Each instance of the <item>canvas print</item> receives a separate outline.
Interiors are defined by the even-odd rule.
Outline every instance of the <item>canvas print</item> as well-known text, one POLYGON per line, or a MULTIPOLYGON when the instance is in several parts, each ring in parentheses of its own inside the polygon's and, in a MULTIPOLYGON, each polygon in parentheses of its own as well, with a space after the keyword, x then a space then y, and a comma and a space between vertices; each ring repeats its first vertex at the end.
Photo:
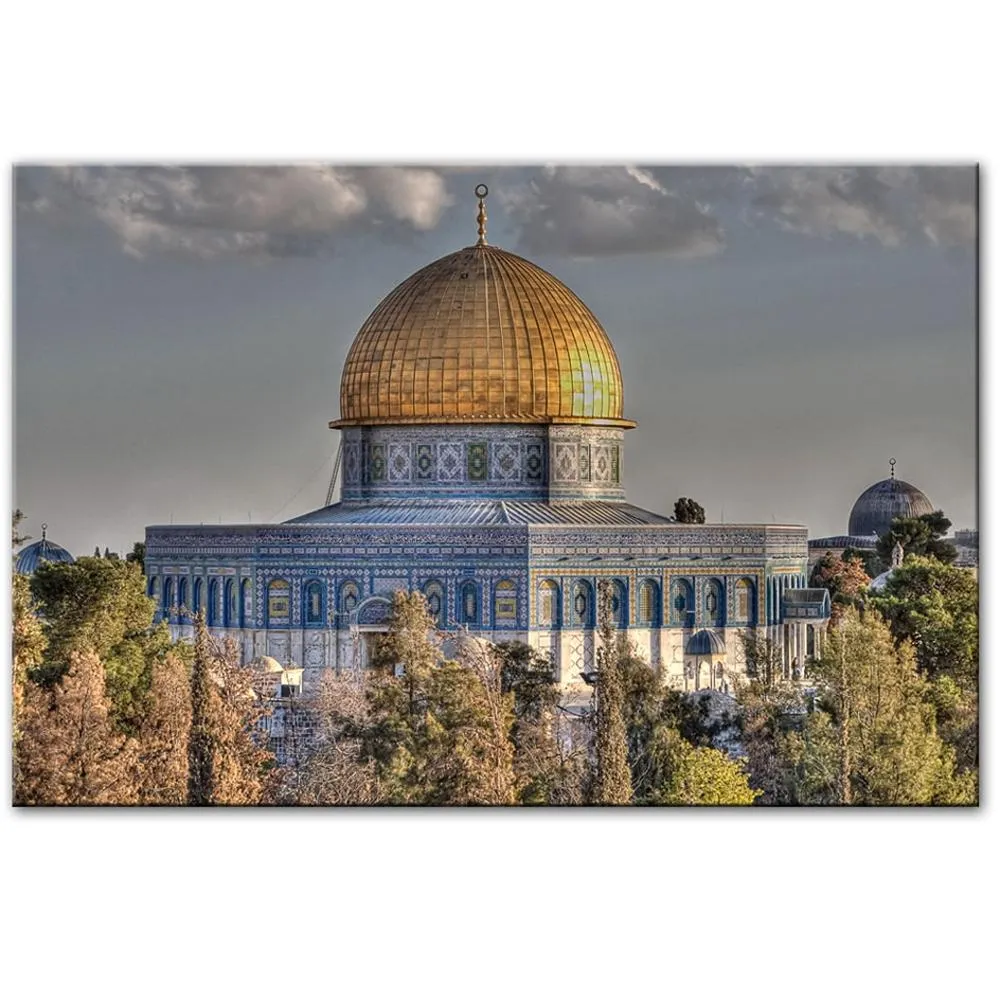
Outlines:
POLYGON ((975 164, 565 165, 345 165, 316 164, 18 165, 14 171, 13 802, 18 805, 241 806, 949 806, 978 804, 977 258, 978 172, 975 164))

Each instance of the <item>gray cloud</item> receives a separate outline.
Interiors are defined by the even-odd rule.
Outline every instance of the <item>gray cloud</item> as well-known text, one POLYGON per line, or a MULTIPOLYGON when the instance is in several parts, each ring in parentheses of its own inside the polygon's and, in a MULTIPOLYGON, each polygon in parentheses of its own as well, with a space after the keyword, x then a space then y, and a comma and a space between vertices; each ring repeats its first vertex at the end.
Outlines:
POLYGON ((497 193, 508 215, 517 227, 519 245, 528 252, 563 253, 583 257, 658 252, 685 257, 709 256, 719 252, 726 245, 721 225, 695 198, 682 198, 648 170, 626 166, 549 166, 523 184, 497 193))
MULTIPOLYGON (((578 165, 504 169, 506 184, 495 183, 493 192, 514 227, 518 246, 526 252, 601 257, 638 253, 661 253, 681 257, 710 257, 726 248, 724 227, 738 220, 820 238, 847 236, 891 247, 922 241, 947 248, 968 245, 976 235, 976 172, 971 166, 789 166, 733 167, 686 165, 644 167, 578 165)), ((81 166, 17 168, 15 189, 18 212, 59 221, 83 217, 97 218, 117 236, 125 253, 137 256, 166 251, 201 256, 317 256, 330 252, 339 238, 369 230, 399 241, 436 228, 454 199, 448 186, 465 186, 467 173, 483 174, 484 166, 336 167, 320 164, 288 166, 81 166)))
POLYGON ((773 222, 790 231, 821 237, 843 234, 861 239, 874 239, 888 248, 924 239, 941 246, 960 246, 974 240, 976 231, 975 170, 970 167, 909 167, 894 166, 810 167, 763 167, 749 170, 753 192, 746 218, 752 223, 773 222))
POLYGON ((403 233, 433 229, 452 200, 439 173, 431 169, 394 167, 344 168, 316 165, 288 166, 105 167, 81 166, 19 169, 17 183, 18 210, 59 218, 82 212, 95 216, 117 235, 126 253, 139 256, 154 252, 173 251, 204 257, 224 255, 310 256, 329 251, 335 236, 368 228, 403 233))

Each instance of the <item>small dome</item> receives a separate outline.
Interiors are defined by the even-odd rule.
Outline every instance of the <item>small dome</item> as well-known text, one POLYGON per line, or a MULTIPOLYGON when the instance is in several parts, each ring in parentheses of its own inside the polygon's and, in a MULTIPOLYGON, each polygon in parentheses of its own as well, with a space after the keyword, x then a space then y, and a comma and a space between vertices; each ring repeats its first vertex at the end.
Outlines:
POLYGON ((389 293, 363 324, 346 358, 341 381, 341 419, 330 426, 430 423, 602 423, 631 428, 635 424, 622 418, 623 390, 618 358, 604 328, 583 302, 554 276, 519 256, 483 243, 454 252, 420 269, 389 293))
POLYGON ((685 653, 689 655, 724 655, 726 651, 726 645, 724 640, 717 632, 710 630, 701 630, 692 636, 688 641, 685 648, 685 653))
POLYGON ((853 506, 849 520, 848 533, 855 536, 874 535, 882 536, 890 529, 892 520, 896 517, 916 517, 935 512, 934 508, 925 494, 916 487, 904 481, 890 477, 871 486, 862 493, 853 506))
POLYGON ((279 661, 272 657, 264 655, 258 657, 252 661, 251 666, 266 673, 280 673, 284 670, 279 661))
POLYGON ((44 524, 42 539, 27 546, 16 556, 15 571, 20 574, 31 575, 43 562, 58 563, 74 563, 75 559, 67 550, 47 539, 45 533, 44 524))

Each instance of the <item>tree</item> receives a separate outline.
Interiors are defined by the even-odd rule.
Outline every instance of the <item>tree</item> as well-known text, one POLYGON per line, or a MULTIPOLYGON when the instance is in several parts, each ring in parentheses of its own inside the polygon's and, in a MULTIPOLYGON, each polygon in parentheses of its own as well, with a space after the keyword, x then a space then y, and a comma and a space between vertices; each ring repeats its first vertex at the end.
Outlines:
POLYGON ((156 603, 146 596, 144 575, 137 563, 82 557, 74 563, 42 563, 31 579, 31 590, 41 615, 48 644, 42 676, 50 680, 58 677, 65 670, 71 652, 92 651, 104 666, 114 725, 133 735, 137 733, 151 676, 152 666, 172 648, 182 655, 189 655, 177 644, 171 643, 166 623, 152 624, 156 603))
POLYGON ((383 800, 374 760, 364 755, 362 734, 370 723, 368 692, 371 676, 361 671, 326 671, 307 710, 314 721, 314 733, 299 768, 282 770, 280 785, 275 789, 274 801, 281 804, 318 805, 375 805, 383 800))
POLYGON ((596 804, 615 805, 628 804, 632 798, 631 773, 628 765, 627 738, 624 716, 624 683, 621 662, 630 655, 626 637, 614 627, 611 584, 607 581, 601 581, 598 590, 599 647, 597 653, 597 668, 594 689, 594 729, 596 768, 592 800, 596 804))
POLYGON ((674 511, 675 520, 680 523, 691 524, 703 524, 706 520, 704 508, 694 500, 686 497, 681 497, 675 502, 674 511))
POLYGON ((865 573, 871 580, 882 573, 885 568, 881 559, 876 551, 848 547, 841 552, 841 559, 845 562, 855 559, 860 562, 865 573))
POLYGON ((188 791, 189 744, 192 722, 192 709, 190 669, 183 659, 173 653, 168 653, 163 660, 154 665, 147 706, 139 727, 138 776, 139 803, 149 805, 182 805, 186 803, 188 791))
POLYGON ((104 672, 95 654, 73 652, 70 657, 67 672, 56 682, 48 687, 28 682, 25 686, 14 764, 14 802, 21 805, 122 805, 136 803, 136 745, 134 739, 116 733, 110 721, 109 703, 104 688, 104 672))
POLYGON ((93 558, 97 559, 101 558, 101 554, 99 546, 95 546, 94 554, 93 558))
POLYGON ((507 805, 516 803, 520 792, 520 783, 514 767, 515 747, 512 738, 514 723, 514 694, 505 690, 503 672, 504 662, 490 642, 463 634, 459 639, 458 660, 473 675, 476 682, 470 685, 472 705, 481 723, 471 729, 467 743, 470 767, 475 783, 477 801, 490 805, 507 805))
POLYGON ((129 562, 137 563, 144 572, 146 546, 144 542, 135 542, 132 551, 126 555, 126 561, 129 562))
POLYGON ((12 548, 16 549, 31 539, 31 535, 21 535, 19 532, 19 526, 26 517, 20 509, 14 509, 12 516, 12 548))
POLYGON ((652 805, 752 805, 762 792, 751 788, 742 762, 731 758, 718 749, 694 746, 668 725, 660 725, 654 733, 651 749, 651 756, 656 766, 656 775, 651 792, 646 801, 652 805))
POLYGON ((958 678, 965 687, 975 687, 979 663, 979 630, 978 623, 979 587, 974 575, 966 569, 946 564, 933 557, 910 557, 892 573, 881 593, 870 598, 869 603, 885 616, 897 641, 907 640, 913 643, 920 669, 929 676, 946 673, 958 678))
POLYGON ((235 645, 227 641, 220 642, 208 634, 202 614, 195 616, 195 653, 191 676, 191 726, 188 755, 188 805, 258 805, 269 791, 268 776, 274 765, 273 756, 263 745, 259 727, 270 710, 265 698, 270 688, 262 674, 250 667, 240 666, 235 645))
POLYGON ((784 678, 781 651, 777 643, 769 636, 752 630, 744 630, 737 633, 746 668, 746 676, 731 675, 738 704, 740 741, 752 785, 761 791, 760 802, 766 805, 786 804, 794 800, 794 793, 789 786, 788 765, 783 751, 785 734, 802 716, 804 706, 800 687, 784 678))
POLYGON ((503 688, 513 695, 514 722, 511 737, 514 747, 514 768, 522 804, 583 804, 589 775, 589 733, 584 722, 559 706, 560 696, 555 683, 551 660, 523 642, 498 643, 494 648, 502 664, 503 688))
POLYGON ((42 627, 36 615, 27 577, 21 574, 14 574, 12 582, 13 626, 12 658, 13 738, 16 744, 23 707, 24 694, 29 672, 41 664, 44 657, 46 642, 42 627))
POLYGON ((971 804, 977 797, 977 774, 956 772, 956 752, 942 741, 936 729, 936 713, 927 681, 917 671, 912 646, 905 642, 897 648, 887 624, 878 613, 847 610, 839 627, 831 632, 829 644, 814 668, 821 687, 817 707, 801 734, 788 733, 786 752, 791 769, 800 777, 798 801, 875 805, 971 804))
POLYGON ((370 688, 371 724, 364 730, 363 755, 376 761, 376 772, 387 802, 412 804, 501 804, 515 801, 518 788, 512 765, 513 694, 502 690, 502 663, 485 647, 464 651, 466 663, 444 660, 439 639, 422 594, 395 593, 389 627, 376 653, 376 664, 382 669, 370 688), (390 665, 402 668, 402 677, 385 669, 390 665))
POLYGON ((810 576, 810 587, 824 587, 831 595, 831 625, 836 625, 846 607, 856 603, 870 582, 861 560, 855 557, 839 557, 828 552, 817 562, 810 576))
POLYGON ((929 556, 943 563, 953 563, 958 555, 955 547, 949 543, 941 540, 951 526, 951 521, 944 516, 941 510, 916 517, 897 517, 893 519, 889 531, 882 535, 876 545, 876 551, 884 565, 889 565, 892 550, 897 541, 901 544, 905 555, 929 556))

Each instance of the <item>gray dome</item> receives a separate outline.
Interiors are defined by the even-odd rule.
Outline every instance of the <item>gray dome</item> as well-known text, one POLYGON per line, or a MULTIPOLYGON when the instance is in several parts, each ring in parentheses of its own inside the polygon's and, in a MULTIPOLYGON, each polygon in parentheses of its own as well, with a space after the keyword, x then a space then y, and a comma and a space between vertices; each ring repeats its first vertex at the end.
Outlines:
POLYGON ((899 479, 889 478, 873 484, 861 494, 853 506, 849 520, 848 532, 851 536, 883 535, 890 529, 892 520, 897 516, 916 517, 934 512, 934 508, 925 494, 914 486, 899 479))

